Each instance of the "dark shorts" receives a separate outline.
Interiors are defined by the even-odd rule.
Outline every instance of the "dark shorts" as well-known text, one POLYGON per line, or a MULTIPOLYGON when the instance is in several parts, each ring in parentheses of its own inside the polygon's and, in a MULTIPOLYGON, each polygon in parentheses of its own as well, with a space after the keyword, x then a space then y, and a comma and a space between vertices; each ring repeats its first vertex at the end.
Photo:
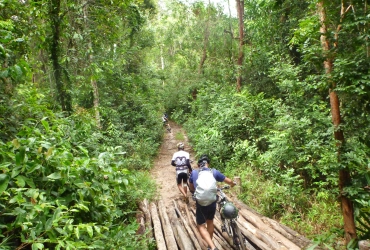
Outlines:
POLYGON ((196 204, 196 221, 198 225, 202 225, 202 224, 206 223, 206 220, 213 220, 215 215, 216 209, 216 202, 213 203, 207 206, 202 206, 197 203, 196 204))
POLYGON ((187 183, 188 178, 188 174, 186 173, 182 173, 178 174, 176 181, 177 179, 177 183, 178 185, 181 184, 182 180, 184 182, 182 183, 187 183))

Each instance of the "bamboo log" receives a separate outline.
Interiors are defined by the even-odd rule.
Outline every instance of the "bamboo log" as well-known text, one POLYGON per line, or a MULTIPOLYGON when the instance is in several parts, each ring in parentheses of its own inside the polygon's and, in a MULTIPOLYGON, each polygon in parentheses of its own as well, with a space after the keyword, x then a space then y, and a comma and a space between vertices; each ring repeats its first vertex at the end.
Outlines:
POLYGON ((173 201, 175 208, 176 212, 177 212, 179 217, 183 224, 189 236, 189 237, 193 243, 195 249, 200 250, 201 250, 201 247, 197 240, 197 239, 193 231, 190 227, 188 223, 184 218, 181 212, 178 208, 177 204, 175 200, 173 200, 173 201))
POLYGON ((177 245, 174 234, 172 230, 172 229, 169 218, 168 217, 167 212, 162 202, 158 202, 158 207, 160 218, 161 218, 162 226, 165 238, 166 245, 169 250, 173 249, 177 249, 177 245))
MULTIPOLYGON (((220 219, 218 218, 217 217, 215 224, 216 222, 215 227, 220 233, 222 233, 224 240, 228 242, 226 243, 229 243, 230 247, 227 249, 231 248, 235 249, 234 245, 233 240, 228 234, 227 232, 222 232, 222 228, 221 227, 222 223, 220 219)), ((249 240, 249 237, 244 234, 244 237, 248 238, 244 240, 248 241, 244 244, 246 245, 246 248, 248 250, 256 250, 254 246, 247 240, 249 240)), ((243 227, 242 229, 240 226, 239 224, 238 226, 241 232, 242 232, 243 227)), ((254 237, 253 234, 252 237, 254 237)))
POLYGON ((158 250, 167 250, 167 249, 162 231, 161 223, 158 215, 157 208, 155 204, 156 203, 151 202, 150 205, 150 210, 154 227, 154 234, 156 241, 158 250))
POLYGON ((216 231, 217 230, 219 234, 223 236, 224 240, 229 244, 231 250, 232 249, 236 249, 233 243, 233 239, 229 236, 227 232, 222 232, 221 224, 222 224, 220 220, 219 219, 215 217, 214 223, 214 227, 216 231))
POLYGON ((152 220, 149 207, 149 203, 148 203, 147 199, 144 199, 143 201, 139 203, 139 209, 144 213, 145 217, 145 227, 147 231, 147 237, 148 239, 152 239, 153 238, 153 234, 152 229, 153 228, 152 224, 152 220))
POLYGON ((235 197, 231 198, 227 196, 228 199, 233 202, 236 207, 240 210, 247 210, 251 212, 256 216, 258 217, 262 217, 262 215, 261 215, 256 211, 245 204, 239 200, 235 197))
POLYGON ((370 249, 370 241, 368 240, 361 240, 363 241, 359 241, 359 250, 366 250, 370 249))
POLYGON ((267 220, 270 222, 274 222, 272 223, 266 223, 266 224, 285 237, 291 241, 296 245, 301 248, 305 248, 312 243, 311 241, 290 228, 275 221, 269 218, 263 216, 236 198, 231 199, 235 205, 241 210, 245 210, 249 211, 255 215, 256 216, 261 218, 264 222, 267 220), (288 236, 291 235, 292 237, 288 236), (283 232, 285 231, 286 233, 283 232))
MULTIPOLYGON (((176 201, 176 208, 184 214, 185 212, 185 207, 189 206, 185 203, 183 202, 180 203, 179 200, 173 200, 176 201)), ((188 224, 189 224, 189 221, 186 216, 183 216, 184 220, 185 219, 188 224)))
POLYGON ((145 231, 145 216, 143 212, 142 211, 138 211, 136 214, 136 220, 139 225, 138 230, 137 228, 136 234, 140 235, 144 235, 145 231))
POLYGON ((172 228, 174 233, 175 238, 180 249, 183 250, 193 250, 194 248, 191 241, 188 236, 185 232, 180 223, 176 214, 175 210, 170 210, 169 215, 171 223, 172 228))
POLYGON ((306 248, 309 245, 313 243, 308 239, 302 236, 298 233, 287 227, 282 225, 276 221, 271 219, 267 217, 262 217, 262 220, 276 231, 278 232, 293 242, 297 245, 302 248, 306 248), (288 229, 289 231, 289 232, 287 231, 288 229))
POLYGON ((242 233, 247 239, 261 250, 270 250, 271 248, 265 243, 259 239, 252 233, 250 232, 246 229, 242 227, 240 227, 240 229, 242 233))
POLYGON ((276 231, 271 228, 263 222, 259 216, 257 216, 248 210, 240 210, 239 213, 245 220, 249 222, 257 228, 269 235, 282 245, 286 247, 287 249, 292 250, 300 250, 301 248, 285 237, 276 231))
MULTIPOLYGON (((217 221, 216 215, 214 221, 214 234, 218 232, 220 238, 222 238, 227 245, 228 247, 224 249, 235 249, 232 245, 232 239, 231 242, 224 238, 226 237, 224 236, 228 237, 227 233, 222 233, 220 224, 217 221)), ((194 208, 192 208, 190 209, 194 216, 193 217, 195 225, 196 223, 195 217, 196 213, 196 212, 194 208)), ((208 244, 204 241, 203 241, 206 246, 208 244)), ((217 214, 217 211, 216 212, 217 214)))
POLYGON ((195 216, 191 216, 189 210, 187 206, 185 206, 186 216, 188 217, 189 225, 194 233, 194 234, 197 239, 199 244, 202 249, 207 249, 207 244, 202 238, 197 227, 195 219, 195 216))
POLYGON ((222 235, 221 236, 217 230, 215 230, 213 236, 214 238, 218 240, 218 244, 219 243, 221 247, 218 249, 223 249, 227 250, 232 248, 231 247, 225 240, 222 235))
POLYGON ((256 231, 258 230, 245 220, 243 218, 239 217, 237 222, 240 226, 239 227, 242 233, 243 234, 251 241, 262 250, 279 249, 280 249, 279 244, 269 236, 265 234, 256 231))
POLYGON ((213 234, 212 240, 217 249, 223 249, 223 248, 220 243, 219 241, 219 237, 217 235, 213 234))
MULTIPOLYGON (((141 238, 145 237, 145 216, 143 212, 142 211, 138 211, 136 215, 137 223, 138 221, 139 226, 136 232, 140 237, 141 238)), ((148 249, 147 245, 141 247, 143 247, 143 250, 147 250, 148 249)))
POLYGON ((286 231, 292 235, 298 238, 302 241, 308 243, 306 244, 311 244, 314 243, 305 237, 301 235, 297 232, 290 228, 285 225, 279 223, 280 226, 286 231))

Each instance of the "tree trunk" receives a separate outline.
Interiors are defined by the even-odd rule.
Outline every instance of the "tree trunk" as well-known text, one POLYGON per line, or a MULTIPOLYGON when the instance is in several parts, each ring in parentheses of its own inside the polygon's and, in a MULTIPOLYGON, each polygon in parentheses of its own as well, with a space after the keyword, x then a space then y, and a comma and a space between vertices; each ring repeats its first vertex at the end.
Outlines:
POLYGON ((51 59, 53 67, 53 73, 56 85, 57 93, 58 100, 60 104, 63 111, 72 112, 72 106, 70 102, 70 98, 68 98, 68 93, 62 79, 62 67, 59 62, 60 44, 61 15, 60 11, 61 7, 61 3, 60 0, 50 0, 50 7, 49 12, 51 23, 52 36, 50 48, 51 59))
POLYGON ((233 41, 234 39, 232 25, 232 21, 230 5, 230 0, 228 0, 227 3, 228 3, 229 17, 229 29, 228 33, 230 33, 230 42, 229 55, 230 61, 232 64, 233 66, 234 61, 233 50, 233 46, 234 42, 233 41))
POLYGON ((240 92, 242 83, 242 70, 244 54, 243 48, 244 44, 244 1, 242 0, 236 0, 237 6, 237 10, 239 25, 239 53, 237 63, 237 68, 238 66, 237 73, 237 82, 236 87, 238 92, 240 92))
MULTIPOLYGON (((95 116, 96 123, 98 128, 101 129, 100 115, 99 106, 99 97, 98 86, 96 80, 92 78, 90 82, 93 89, 93 95, 94 99, 93 102, 94 106, 95 116)), ((92 62, 92 59, 91 60, 92 62)))
POLYGON ((199 66, 198 73, 199 75, 203 74, 203 67, 207 57, 207 49, 209 37, 209 22, 210 16, 209 12, 210 4, 210 0, 209 0, 208 11, 206 23, 204 33, 203 48, 201 60, 199 66))
MULTIPOLYGON (((340 159, 341 148, 344 142, 344 137, 343 132, 340 128, 341 122, 340 109, 340 105, 338 96, 335 91, 336 83, 330 80, 330 75, 333 70, 333 58, 329 57, 328 55, 330 48, 329 38, 327 38, 326 13, 324 5, 324 0, 321 0, 317 5, 320 18, 321 25, 320 30, 321 36, 320 38, 325 60, 324 63, 325 74, 327 75, 330 82, 331 88, 329 89, 329 93, 332 117, 332 121, 334 126, 334 138, 338 141, 337 146, 338 163, 340 159)), ((352 239, 357 238, 354 218, 354 212, 353 205, 351 200, 345 196, 343 190, 346 185, 351 182, 351 178, 347 166, 339 171, 339 184, 340 196, 342 211, 344 222, 345 237, 347 245, 352 239)), ((344 5, 342 0, 341 17, 342 18, 344 14, 344 5)), ((338 41, 338 35, 336 35, 336 39, 335 43, 339 42, 338 41)), ((340 27, 338 25, 337 33, 340 27)))
MULTIPOLYGON (((94 76, 93 75, 93 70, 90 71, 91 77, 90 83, 93 90, 93 103, 94 107, 96 124, 99 129, 101 129, 101 123, 99 107, 99 94, 97 82, 94 76)), ((84 14, 84 18, 86 29, 89 30, 88 23, 88 10, 87 12, 88 6, 88 2, 87 2, 82 6, 84 6, 83 10, 84 14)), ((94 64, 93 63, 93 57, 92 50, 93 52, 91 40, 92 39, 88 38, 90 40, 88 43, 88 50, 89 56, 88 54, 90 65, 94 64)))

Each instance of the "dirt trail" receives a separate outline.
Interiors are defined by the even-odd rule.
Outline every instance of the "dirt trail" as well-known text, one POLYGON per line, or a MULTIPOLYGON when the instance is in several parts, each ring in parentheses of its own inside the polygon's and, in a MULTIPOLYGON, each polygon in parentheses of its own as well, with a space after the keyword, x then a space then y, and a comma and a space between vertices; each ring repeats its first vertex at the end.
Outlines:
MULTIPOLYGON (((173 154, 177 151, 177 143, 184 142, 186 151, 190 153, 190 159, 194 161, 192 165, 193 169, 197 167, 194 152, 190 146, 184 130, 177 124, 170 122, 172 130, 171 133, 166 132, 158 156, 155 160, 151 175, 158 185, 158 189, 157 206, 163 205, 168 215, 171 219, 171 223, 163 223, 164 218, 163 214, 158 216, 160 210, 156 210, 155 205, 156 202, 151 203, 150 212, 147 204, 142 210, 143 213, 151 213, 151 216, 145 217, 154 225, 153 230, 158 247, 158 249, 163 249, 174 250, 173 247, 167 249, 165 244, 173 246, 168 242, 171 238, 179 246, 183 247, 178 249, 200 249, 202 244, 202 250, 207 248, 201 239, 194 220, 194 215, 195 203, 191 198, 188 206, 181 200, 182 196, 176 184, 176 179, 175 167, 171 166, 171 161, 173 154), (175 213, 175 207, 177 203, 180 211, 175 213), (166 227, 167 234, 163 235, 166 227), (174 205, 173 200, 177 201, 174 205), (184 248, 185 244, 188 248, 184 248)), ((243 234, 254 247, 249 244, 249 249, 278 249, 293 250, 306 249, 311 243, 310 241, 293 230, 257 213, 246 205, 239 201, 229 193, 229 196, 239 209, 238 225, 243 234)), ((227 250, 234 249, 232 238, 222 231, 220 221, 216 220, 215 224, 216 228, 213 240, 220 250, 227 250)), ((187 197, 191 197, 190 191, 187 197)), ((219 214, 215 217, 219 218, 219 214)))
MULTIPOLYGON (((166 132, 164 139, 161 146, 159 154, 155 160, 153 169, 151 171, 151 175, 155 180, 157 184, 160 195, 159 199, 165 203, 166 209, 172 204, 172 200, 177 200, 181 199, 181 194, 177 186, 176 181, 176 177, 175 168, 170 164, 173 154, 178 151, 177 147, 177 143, 184 142, 185 146, 185 151, 190 152, 190 159, 195 162, 194 154, 188 142, 188 139, 186 135, 184 130, 178 125, 170 121, 171 133, 166 132)), ((192 163, 192 167, 194 168, 196 164, 192 163)), ((190 193, 188 190, 188 196, 190 199, 190 193)))

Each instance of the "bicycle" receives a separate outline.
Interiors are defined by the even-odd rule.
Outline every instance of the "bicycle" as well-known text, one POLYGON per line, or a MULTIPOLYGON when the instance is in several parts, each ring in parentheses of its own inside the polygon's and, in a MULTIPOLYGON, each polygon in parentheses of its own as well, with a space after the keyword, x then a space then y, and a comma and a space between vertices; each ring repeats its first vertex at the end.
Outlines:
POLYGON ((218 206, 218 210, 221 216, 222 225, 221 228, 222 232, 226 232, 233 240, 234 247, 239 250, 246 250, 247 241, 243 237, 239 228, 237 224, 238 213, 238 209, 229 201, 225 195, 222 190, 231 188, 229 186, 225 186, 221 188, 217 188, 218 194, 218 200, 217 202, 218 206))
POLYGON ((171 132, 171 128, 168 121, 164 121, 163 124, 164 127, 166 127, 166 129, 170 134, 171 132))
POLYGON ((171 133, 171 128, 168 122, 167 121, 166 125, 165 125, 168 132, 171 133))

